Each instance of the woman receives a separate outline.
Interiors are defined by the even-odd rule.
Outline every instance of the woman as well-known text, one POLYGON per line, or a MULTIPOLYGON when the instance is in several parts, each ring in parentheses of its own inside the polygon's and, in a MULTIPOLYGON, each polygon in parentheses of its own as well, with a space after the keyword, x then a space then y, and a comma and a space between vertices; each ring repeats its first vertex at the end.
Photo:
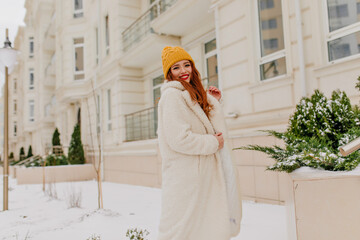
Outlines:
MULTIPOLYGON (((223 148, 226 135, 225 123, 220 104, 221 92, 215 87, 209 87, 209 94, 206 93, 201 83, 200 75, 196 68, 192 58, 182 47, 165 47, 162 52, 163 73, 166 79, 161 89, 161 96, 158 107, 158 135, 160 151, 162 158, 162 210, 159 229, 159 240, 227 240, 239 233, 240 219, 235 220, 231 218, 228 201, 226 184, 219 150, 223 148)), ((237 206, 241 216, 241 201, 238 197, 237 206)), ((236 193, 239 198, 238 189, 235 187, 236 193)))

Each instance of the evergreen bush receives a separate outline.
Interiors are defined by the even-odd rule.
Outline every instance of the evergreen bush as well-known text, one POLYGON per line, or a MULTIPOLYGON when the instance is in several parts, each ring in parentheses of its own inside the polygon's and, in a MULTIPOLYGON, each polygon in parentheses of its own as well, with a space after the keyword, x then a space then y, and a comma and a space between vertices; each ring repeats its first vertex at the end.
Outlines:
POLYGON ((84 152, 83 147, 81 140, 81 137, 80 128, 79 124, 76 124, 74 128, 74 132, 73 132, 70 144, 68 155, 68 159, 71 165, 72 164, 84 164, 85 162, 84 152))
POLYGON ((60 138, 60 134, 58 130, 58 128, 56 128, 53 134, 52 141, 52 145, 55 146, 61 146, 60 138))
POLYGON ((14 155, 12 151, 9 156, 9 160, 12 160, 10 161, 14 160, 14 155))
POLYGON ((68 160, 65 155, 62 155, 58 156, 54 154, 51 154, 46 157, 46 166, 51 166, 64 165, 68 165, 68 160))
POLYGON ((21 147, 20 150, 19 155, 19 159, 20 161, 24 159, 25 159, 25 152, 23 147, 21 147))
POLYGON ((28 149, 28 153, 26 157, 27 158, 29 158, 33 156, 32 150, 32 146, 30 145, 28 149))
POLYGON ((59 156, 63 155, 64 154, 63 151, 60 140, 60 134, 58 130, 58 128, 57 127, 54 131, 52 139, 52 144, 53 148, 52 149, 52 153, 54 153, 59 156))
POLYGON ((352 170, 360 163, 360 151, 357 151, 345 157, 340 154, 338 148, 346 144, 360 136, 360 112, 358 106, 352 107, 350 101, 345 92, 338 91, 334 91, 330 99, 327 99, 321 91, 316 90, 314 94, 309 98, 302 98, 294 113, 290 118, 288 127, 285 132, 267 131, 268 135, 273 136, 284 141, 286 147, 282 148, 276 145, 271 147, 267 147, 256 145, 250 145, 245 147, 235 148, 237 149, 254 150, 262 152, 268 155, 277 162, 267 169, 271 170, 291 172, 299 167, 306 166, 333 171, 346 170, 352 170))

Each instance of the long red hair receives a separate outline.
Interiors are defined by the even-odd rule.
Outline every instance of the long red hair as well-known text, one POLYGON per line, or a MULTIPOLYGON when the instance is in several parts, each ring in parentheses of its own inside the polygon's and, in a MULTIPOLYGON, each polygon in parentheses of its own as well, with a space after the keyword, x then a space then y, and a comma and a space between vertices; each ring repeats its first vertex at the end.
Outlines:
MULTIPOLYGON (((189 83, 185 81, 178 80, 190 94, 191 99, 199 104, 205 113, 208 118, 213 107, 208 101, 207 96, 207 94, 202 84, 201 80, 201 76, 199 72, 192 61, 189 61, 192 68, 192 71, 190 79, 190 83, 189 83)), ((167 80, 172 81, 177 80, 175 79, 174 79, 170 68, 167 75, 167 80)))

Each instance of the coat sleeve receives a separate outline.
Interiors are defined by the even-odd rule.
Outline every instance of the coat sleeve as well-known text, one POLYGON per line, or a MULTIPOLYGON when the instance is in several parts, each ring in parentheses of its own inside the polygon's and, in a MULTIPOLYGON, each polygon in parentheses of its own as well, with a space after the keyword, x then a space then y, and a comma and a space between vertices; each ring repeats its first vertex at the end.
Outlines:
POLYGON ((219 144, 215 136, 211 134, 203 134, 195 133, 191 130, 190 117, 188 114, 189 108, 179 92, 172 92, 166 94, 163 96, 159 105, 159 116, 161 119, 162 127, 162 134, 170 148, 175 151, 183 154, 194 155, 209 155, 217 152, 219 144))

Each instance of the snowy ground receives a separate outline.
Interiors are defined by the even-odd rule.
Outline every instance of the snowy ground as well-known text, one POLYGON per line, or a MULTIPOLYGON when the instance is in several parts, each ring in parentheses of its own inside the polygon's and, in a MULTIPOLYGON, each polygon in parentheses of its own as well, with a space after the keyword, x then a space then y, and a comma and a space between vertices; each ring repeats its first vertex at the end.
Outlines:
MULTIPOLYGON (((97 210, 97 185, 95 181, 78 182, 47 185, 52 191, 48 190, 46 195, 42 190, 42 185, 17 185, 15 179, 10 179, 9 206, 10 211, 0 212, 0 240, 23 240, 27 239, 36 240, 86 240, 93 235, 101 236, 101 240, 127 240, 126 231, 130 228, 141 228, 149 231, 148 240, 155 240, 157 236, 157 230, 160 214, 160 200, 161 190, 159 189, 104 182, 103 186, 104 202, 104 209, 97 210), (69 208, 71 195, 79 197, 81 193, 81 208, 69 208)), ((234 240, 286 240, 286 221, 285 208, 281 206, 261 204, 245 201, 243 205, 243 216, 241 232, 234 240)), ((3 198, 1 194, 0 204, 1 210, 3 205, 3 198)), ((0 175, 1 193, 2 195, 2 175, 0 175)))

